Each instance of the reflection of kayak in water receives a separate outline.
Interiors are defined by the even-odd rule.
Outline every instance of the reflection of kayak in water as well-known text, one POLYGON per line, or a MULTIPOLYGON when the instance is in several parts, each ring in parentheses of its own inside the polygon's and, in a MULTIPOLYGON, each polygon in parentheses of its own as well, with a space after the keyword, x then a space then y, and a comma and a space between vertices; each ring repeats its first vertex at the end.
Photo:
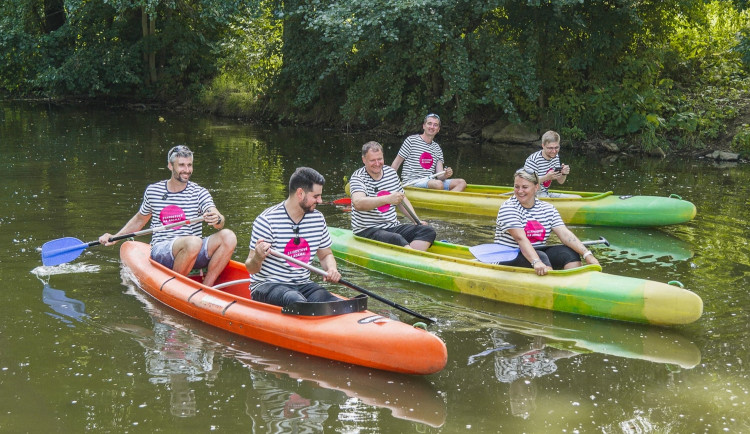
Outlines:
POLYGON ((591 227, 575 227, 571 230, 582 240, 604 237, 610 242, 609 248, 602 248, 596 251, 616 261, 629 260, 637 260, 643 263, 657 262, 661 260, 682 261, 689 260, 694 255, 690 243, 657 229, 635 228, 591 227))
MULTIPOLYGON (((185 317, 175 315, 158 304, 153 304, 139 292, 135 292, 136 296, 145 303, 156 324, 174 329, 176 333, 191 336, 183 339, 195 343, 202 340, 202 346, 220 355, 233 358, 250 368, 254 381, 262 376, 265 386, 287 391, 290 396, 294 393, 305 395, 300 391, 312 388, 319 402, 329 405, 342 405, 349 399, 356 399, 370 406, 389 409, 394 417, 437 427, 443 426, 446 418, 446 403, 426 378, 398 374, 338 363, 285 350, 253 340, 237 339, 234 335, 185 317), (300 381, 309 382, 308 388, 300 387, 300 381), (336 391, 336 393, 319 393, 324 391, 336 391)), ((140 327, 117 325, 116 329, 142 337, 146 334, 153 335, 153 331, 144 332, 140 327)))
POLYGON ((496 323, 501 329, 529 336, 547 338, 546 345, 557 348, 580 353, 593 352, 627 358, 644 360, 659 363, 674 364, 687 369, 691 368, 700 363, 701 355, 699 348, 688 338, 673 330, 629 323, 618 323, 586 317, 575 317, 563 314, 507 304, 495 303, 490 304, 485 300, 467 297, 462 299, 462 306, 486 312, 491 311, 491 323, 496 323))

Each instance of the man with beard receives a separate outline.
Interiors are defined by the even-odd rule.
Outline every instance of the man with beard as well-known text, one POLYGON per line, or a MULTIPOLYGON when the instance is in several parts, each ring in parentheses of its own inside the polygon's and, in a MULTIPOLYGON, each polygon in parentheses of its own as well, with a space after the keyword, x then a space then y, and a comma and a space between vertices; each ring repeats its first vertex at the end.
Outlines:
POLYGON ((309 270, 270 254, 270 248, 308 264, 314 254, 318 256, 321 267, 328 273, 324 280, 330 282, 338 282, 341 276, 336 267, 336 262, 331 249, 332 242, 323 214, 314 208, 322 202, 322 190, 325 180, 323 176, 313 169, 306 167, 299 167, 289 179, 289 197, 282 202, 266 209, 253 222, 249 254, 245 264, 248 271, 252 275, 251 296, 253 300, 280 306, 285 306, 298 302, 323 302, 340 300, 311 279, 309 270))
MULTIPOLYGON (((212 286, 231 258, 236 245, 236 236, 230 229, 223 229, 226 223, 224 216, 218 211, 209 192, 190 180, 193 170, 193 152, 186 146, 180 145, 172 148, 168 153, 168 168, 172 174, 170 179, 151 184, 145 190, 142 203, 139 210, 115 236, 140 230, 150 219, 152 228, 171 223, 168 210, 178 209, 185 219, 190 220, 203 216, 205 222, 220 231, 206 238, 202 238, 202 223, 198 222, 168 230, 154 232, 151 241, 151 258, 183 275, 187 275, 192 269, 208 268, 202 282, 208 286, 212 286)), ((98 240, 103 245, 112 245, 116 243, 107 241, 113 236, 106 232, 98 240)))

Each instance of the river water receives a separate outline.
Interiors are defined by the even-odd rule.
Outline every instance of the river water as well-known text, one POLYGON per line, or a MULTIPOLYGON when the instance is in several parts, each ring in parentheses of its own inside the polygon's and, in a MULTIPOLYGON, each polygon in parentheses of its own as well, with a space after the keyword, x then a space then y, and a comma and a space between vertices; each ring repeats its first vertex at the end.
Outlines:
MULTIPOLYGON (((748 245, 750 167, 696 159, 655 159, 631 156, 598 157, 562 150, 563 161, 574 169, 565 187, 575 190, 657 195, 677 194, 697 205, 698 217, 685 225, 656 229, 572 227, 581 239, 609 238, 613 246, 595 248, 605 272, 664 281, 678 280, 704 299, 704 315, 694 324, 671 328, 649 327, 510 306, 403 281, 340 262, 345 277, 396 302, 439 319, 428 328, 446 342, 450 358, 443 372, 423 377, 404 376, 326 361, 240 338, 198 323, 154 302, 121 275, 117 248, 91 247, 69 265, 42 267, 38 248, 46 241, 69 235, 88 242, 120 228, 137 210, 146 184, 168 177, 165 152, 175 144, 188 144, 196 154, 193 180, 209 189, 239 240, 234 259, 245 261, 253 219, 264 209, 285 199, 287 178, 298 165, 316 167, 326 178, 325 201, 343 197, 344 179, 361 165, 358 150, 367 139, 385 144, 387 163, 395 156, 403 137, 349 135, 308 129, 257 125, 187 114, 68 108, 0 102, 0 198, 0 263, 3 273, 0 301, 0 430, 7 432, 338 432, 342 433, 407 432, 590 432, 621 433, 750 432, 748 363, 750 256, 748 245)), ((478 184, 506 184, 534 147, 487 148, 438 138, 456 175, 478 184)), ((464 244, 491 242, 493 230, 491 219, 423 213, 444 239, 464 244)), ((333 205, 320 206, 330 226, 349 227, 349 215, 333 205)), ((412 323, 415 319, 370 299, 370 309, 412 323)), ((335 291, 352 296, 356 294, 338 286, 335 291)))

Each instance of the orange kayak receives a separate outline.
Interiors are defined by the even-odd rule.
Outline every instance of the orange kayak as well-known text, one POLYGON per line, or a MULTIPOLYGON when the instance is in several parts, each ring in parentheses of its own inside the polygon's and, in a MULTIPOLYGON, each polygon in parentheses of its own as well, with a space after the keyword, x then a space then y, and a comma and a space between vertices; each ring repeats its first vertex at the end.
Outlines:
MULTIPOLYGON (((422 329, 384 317, 367 310, 336 315, 310 316, 283 313, 280 307, 250 300, 248 283, 240 283, 216 289, 202 285, 199 276, 182 276, 150 259, 150 245, 129 240, 122 245, 120 253, 123 264, 130 270, 135 281, 142 290, 166 305, 186 315, 211 325, 245 337, 303 353, 338 361, 389 371, 411 374, 431 374, 441 371, 447 363, 447 348, 437 336, 422 329)), ((215 284, 249 278, 243 263, 231 261, 215 284)))

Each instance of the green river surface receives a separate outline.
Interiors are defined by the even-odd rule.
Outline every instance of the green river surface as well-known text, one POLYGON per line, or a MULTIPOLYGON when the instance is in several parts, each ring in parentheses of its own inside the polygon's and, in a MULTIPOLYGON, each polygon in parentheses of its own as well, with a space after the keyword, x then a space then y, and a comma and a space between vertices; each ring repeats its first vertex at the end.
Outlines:
MULTIPOLYGON (((344 277, 402 305, 439 319, 427 328, 445 341, 450 356, 444 371, 428 376, 405 376, 318 359, 241 338, 199 323, 153 301, 122 276, 117 247, 90 247, 75 261, 56 267, 42 267, 39 249, 44 242, 66 236, 92 241, 104 232, 116 232, 137 211, 146 184, 167 178, 166 153, 174 144, 188 144, 196 154, 193 180, 209 189, 239 241, 234 260, 246 260, 253 219, 265 208, 286 198, 286 180, 297 166, 311 166, 326 176, 325 201, 344 197, 344 179, 360 166, 359 148, 372 138, 386 145, 386 163, 392 161, 404 137, 350 135, 301 127, 261 126, 191 114, 71 108, 0 102, 0 265, 3 275, 0 305, 0 432, 240 432, 263 433, 312 432, 366 433, 433 432, 628 433, 750 432, 748 350, 750 167, 691 158, 654 159, 638 156, 599 156, 574 153, 563 144, 562 159, 573 168, 565 189, 665 196, 675 193, 697 205, 697 218, 684 225, 655 229, 572 227, 581 239, 609 238, 613 246, 594 248, 606 272, 667 282, 676 279, 704 299, 704 314, 695 324, 671 328, 653 327, 560 314, 484 300, 397 279, 338 261, 344 277)), ((536 147, 490 147, 438 138, 456 175, 476 184, 510 184, 512 173, 536 147)), ((445 240, 469 245, 491 242, 495 219, 422 213, 445 240)), ((330 205, 319 206, 330 226, 349 227, 349 213, 330 205)), ((412 324, 416 320, 371 298, 369 309, 412 324)), ((358 293, 337 285, 335 291, 352 297, 358 293)))

